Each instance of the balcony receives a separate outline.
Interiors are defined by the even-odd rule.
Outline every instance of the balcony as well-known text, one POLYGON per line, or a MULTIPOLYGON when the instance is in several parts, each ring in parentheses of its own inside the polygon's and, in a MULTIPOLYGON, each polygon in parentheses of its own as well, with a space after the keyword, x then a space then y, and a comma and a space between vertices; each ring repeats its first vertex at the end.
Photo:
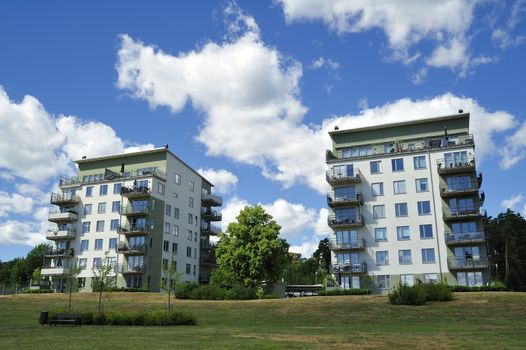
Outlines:
POLYGON ((82 184, 81 183, 78 178, 69 178, 62 176, 59 179, 59 186, 60 188, 73 187, 78 187, 82 184))
POLYGON ((485 241, 485 232, 472 232, 470 233, 464 233, 454 234, 452 233, 446 234, 446 245, 453 245, 474 244, 481 243, 485 241))
POLYGON ((486 215, 486 211, 480 208, 458 208, 460 209, 444 211, 443 216, 444 221, 454 221, 475 220, 480 219, 481 217, 486 215))
POLYGON ((117 232, 126 236, 141 236, 146 235, 150 232, 147 225, 142 226, 140 225, 131 225, 133 226, 125 227, 118 227, 117 232))
POLYGON ((222 206, 222 197, 220 196, 209 194, 203 194, 202 197, 202 205, 205 206, 222 206))
POLYGON ((73 210, 69 211, 50 211, 49 214, 48 219, 50 222, 59 223, 64 223, 73 222, 77 220, 77 212, 73 210))
POLYGON ((206 235, 218 235, 221 231, 221 227, 217 225, 209 224, 202 224, 201 227, 201 234, 206 235))
POLYGON ((201 249, 206 250, 215 250, 217 247, 217 243, 204 240, 202 240, 201 243, 201 249))
POLYGON ((327 194, 327 202, 330 207, 338 207, 357 206, 363 204, 363 195, 359 192, 353 195, 336 195, 333 190, 327 194))
POLYGON ((57 205, 61 206, 62 205, 74 206, 80 202, 80 197, 76 195, 63 193, 63 194, 52 193, 50 201, 51 204, 57 205))
POLYGON ((440 186, 440 194, 442 198, 454 197, 459 196, 463 196, 478 195, 478 187, 475 183, 467 182, 465 183, 460 183, 453 186, 449 186, 445 184, 440 186))
POLYGON ((116 250, 117 252, 126 255, 142 255, 146 254, 146 250, 147 250, 146 244, 129 245, 123 244, 119 244, 116 250))
POLYGON ((48 251, 44 254, 45 257, 50 258, 72 258, 74 255, 74 249, 72 248, 67 249, 63 248, 61 249, 55 249, 48 251))
POLYGON ((362 179, 360 170, 355 167, 353 172, 344 172, 346 171, 341 172, 337 170, 331 170, 326 172, 326 179, 329 184, 333 186, 361 183, 362 179))
POLYGON ((128 274, 128 275, 133 274, 141 274, 145 273, 146 268, 145 264, 134 264, 136 265, 128 264, 120 264, 115 266, 115 272, 118 273, 125 275, 128 274))
POLYGON ((449 270, 474 270, 487 269, 489 265, 487 258, 483 257, 475 258, 460 258, 452 257, 448 259, 448 264, 449 270))
POLYGON ((150 211, 149 207, 144 205, 136 206, 131 205, 133 206, 122 207, 120 210, 120 214, 129 217, 140 216, 144 216, 149 215, 150 211))
POLYGON ((342 240, 331 239, 329 242, 329 248, 334 251, 339 250, 361 250, 365 249, 365 240, 362 238, 354 240, 353 240, 346 242, 340 241, 342 240))
POLYGON ((69 272, 69 268, 65 267, 53 266, 43 266, 41 269, 41 275, 44 276, 63 276, 68 274, 69 272))
POLYGON ((216 260, 212 258, 204 258, 200 263, 200 265, 205 266, 216 266, 216 260))
POLYGON ((221 221, 222 219, 222 214, 217 211, 213 210, 203 210, 201 215, 204 220, 211 221, 221 221))
POLYGON ((460 159, 455 159, 446 161, 445 159, 437 159, 437 170, 439 174, 443 175, 452 174, 467 173, 474 172, 476 168, 475 160, 474 156, 467 156, 469 157, 464 157, 460 159))
POLYGON ((69 229, 62 230, 58 229, 50 230, 49 229, 46 235, 46 239, 59 241, 60 240, 71 240, 75 239, 76 235, 76 229, 72 228, 67 228, 69 229))
POLYGON ((135 187, 123 187, 125 186, 121 187, 121 196, 122 196, 129 199, 146 198, 150 196, 150 190, 149 188, 145 186, 135 187))
POLYGON ((332 265, 333 269, 333 272, 338 273, 364 274, 367 273, 367 266, 365 262, 361 262, 363 263, 337 263, 332 265))
POLYGON ((336 217, 336 215, 332 214, 328 216, 328 225, 332 228, 356 227, 363 227, 364 225, 364 220, 363 215, 358 215, 354 217, 348 217, 340 216, 336 217))

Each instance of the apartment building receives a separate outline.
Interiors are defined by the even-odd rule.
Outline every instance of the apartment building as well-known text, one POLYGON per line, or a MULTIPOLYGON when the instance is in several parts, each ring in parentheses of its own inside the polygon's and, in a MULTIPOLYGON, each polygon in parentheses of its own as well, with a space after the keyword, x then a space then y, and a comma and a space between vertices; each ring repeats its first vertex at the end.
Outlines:
POLYGON ((398 283, 414 284, 417 280, 436 281, 446 279, 448 283, 469 286, 488 284, 489 276, 486 242, 482 223, 484 194, 479 192, 483 175, 477 175, 474 138, 469 132, 469 112, 428 119, 347 130, 336 130, 329 133, 334 147, 325 154, 328 167, 326 178, 331 187, 327 197, 329 211, 328 224, 333 231, 330 243, 332 254, 332 272, 342 288, 372 287, 377 293, 386 293, 398 283))
POLYGON ((50 276, 54 290, 65 290, 67 277, 73 266, 79 266, 83 269, 77 277, 80 289, 84 291, 92 291, 92 281, 100 267, 107 258, 112 266, 110 277, 116 287, 147 288, 151 291, 160 291, 164 265, 174 264, 178 273, 183 273, 182 281, 207 283, 215 263, 214 247, 209 238, 219 233, 220 227, 213 224, 221 219, 221 213, 213 208, 222 206, 222 198, 211 193, 213 185, 171 152, 166 147, 132 153, 77 160, 78 178, 61 177, 59 183, 60 193, 51 194, 51 204, 56 205, 56 210, 50 211, 48 220, 57 226, 46 234, 48 239, 54 242, 54 249, 47 253, 42 272, 42 276, 50 276))

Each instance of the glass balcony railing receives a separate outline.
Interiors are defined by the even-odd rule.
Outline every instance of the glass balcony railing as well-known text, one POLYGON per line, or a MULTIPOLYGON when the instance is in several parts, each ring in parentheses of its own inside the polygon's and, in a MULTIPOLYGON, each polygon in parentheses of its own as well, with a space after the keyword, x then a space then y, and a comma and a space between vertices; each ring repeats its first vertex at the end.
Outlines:
POLYGON ((327 194, 327 201, 328 205, 333 207, 338 206, 346 206, 359 205, 363 204, 363 197, 361 192, 345 194, 336 194, 333 190, 327 194))
POLYGON ((484 269, 488 268, 488 259, 485 257, 460 258, 454 257, 448 258, 448 266, 450 270, 467 270, 484 269))
POLYGON ((353 273, 358 274, 367 273, 367 265, 365 262, 359 263, 343 262, 345 263, 337 263, 332 265, 333 272, 338 273, 353 273))
POLYGON ((454 158, 446 159, 437 159, 437 169, 439 174, 447 174, 469 172, 474 171, 476 167, 475 160, 474 156, 471 155, 469 156, 454 158))
POLYGON ((329 242, 329 248, 332 250, 360 250, 365 248, 365 239, 361 238, 360 238, 348 241, 336 239, 331 239, 329 242))
POLYGON ((328 216, 328 225, 331 227, 349 226, 352 227, 360 227, 364 225, 364 219, 363 215, 357 215, 352 217, 350 216, 339 216, 332 214, 328 216))
POLYGON ((328 183, 332 185, 344 184, 361 183, 362 179, 360 170, 358 168, 354 168, 352 172, 344 171, 337 169, 332 169, 326 172, 326 179, 328 183))
POLYGON ((485 233, 483 232, 472 232, 468 233, 452 233, 446 234, 446 243, 449 245, 464 244, 477 243, 485 241, 485 233))

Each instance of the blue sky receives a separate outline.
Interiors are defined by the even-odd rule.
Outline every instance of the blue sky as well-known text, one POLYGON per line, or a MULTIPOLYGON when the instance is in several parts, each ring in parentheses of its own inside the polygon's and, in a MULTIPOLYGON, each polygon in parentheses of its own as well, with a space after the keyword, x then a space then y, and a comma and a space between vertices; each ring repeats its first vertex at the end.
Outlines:
POLYGON ((49 196, 59 175, 75 173, 71 161, 84 155, 95 156, 170 144, 170 149, 217 184, 217 191, 223 193, 225 222, 232 220, 243 205, 262 203, 283 227, 282 234, 296 250, 308 255, 329 230, 324 226, 325 216, 324 150, 330 145, 327 133, 335 124, 347 128, 450 114, 460 109, 471 112, 480 168, 484 174, 485 206, 491 216, 507 207, 526 212, 526 191, 521 178, 526 168, 525 77, 526 1, 421 1, 393 2, 386 1, 308 0, 245 1, 231 2, 163 1, 153 5, 124 1, 84 3, 21 1, 0 3, 0 235, 0 261, 24 255, 45 235, 49 196))

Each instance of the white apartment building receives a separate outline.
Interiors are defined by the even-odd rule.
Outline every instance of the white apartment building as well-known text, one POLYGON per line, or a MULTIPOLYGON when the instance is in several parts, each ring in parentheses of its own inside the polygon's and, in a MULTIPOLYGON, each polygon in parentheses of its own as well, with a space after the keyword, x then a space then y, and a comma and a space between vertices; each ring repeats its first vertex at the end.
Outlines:
POLYGON ((111 276, 116 287, 147 288, 151 291, 160 291, 163 267, 172 261, 178 273, 183 273, 182 281, 192 281, 206 283, 215 264, 215 247, 210 241, 210 236, 220 233, 220 227, 212 223, 221 220, 221 214, 212 207, 222 206, 222 198, 210 193, 213 185, 166 148, 80 160, 75 162, 78 166, 78 177, 73 179, 61 177, 59 184, 61 192, 51 195, 51 201, 58 209, 49 212, 49 221, 55 223, 56 227, 48 232, 47 239, 54 241, 54 249, 48 253, 42 270, 42 276, 50 276, 54 290, 65 290, 66 278, 72 266, 79 265, 83 268, 77 277, 81 290, 90 292, 97 269, 107 256, 113 266, 111 276))
POLYGON ((446 279, 449 284, 472 286, 489 283, 488 261, 485 236, 482 223, 484 194, 479 192, 483 176, 476 173, 474 137, 469 133, 469 112, 456 115, 348 130, 337 130, 329 133, 333 142, 333 149, 327 151, 326 160, 329 168, 326 177, 332 188, 327 198, 330 211, 328 222, 333 231, 330 243, 332 254, 332 272, 342 288, 372 287, 376 293, 386 293, 398 283, 414 284, 418 279, 426 282, 446 279))

